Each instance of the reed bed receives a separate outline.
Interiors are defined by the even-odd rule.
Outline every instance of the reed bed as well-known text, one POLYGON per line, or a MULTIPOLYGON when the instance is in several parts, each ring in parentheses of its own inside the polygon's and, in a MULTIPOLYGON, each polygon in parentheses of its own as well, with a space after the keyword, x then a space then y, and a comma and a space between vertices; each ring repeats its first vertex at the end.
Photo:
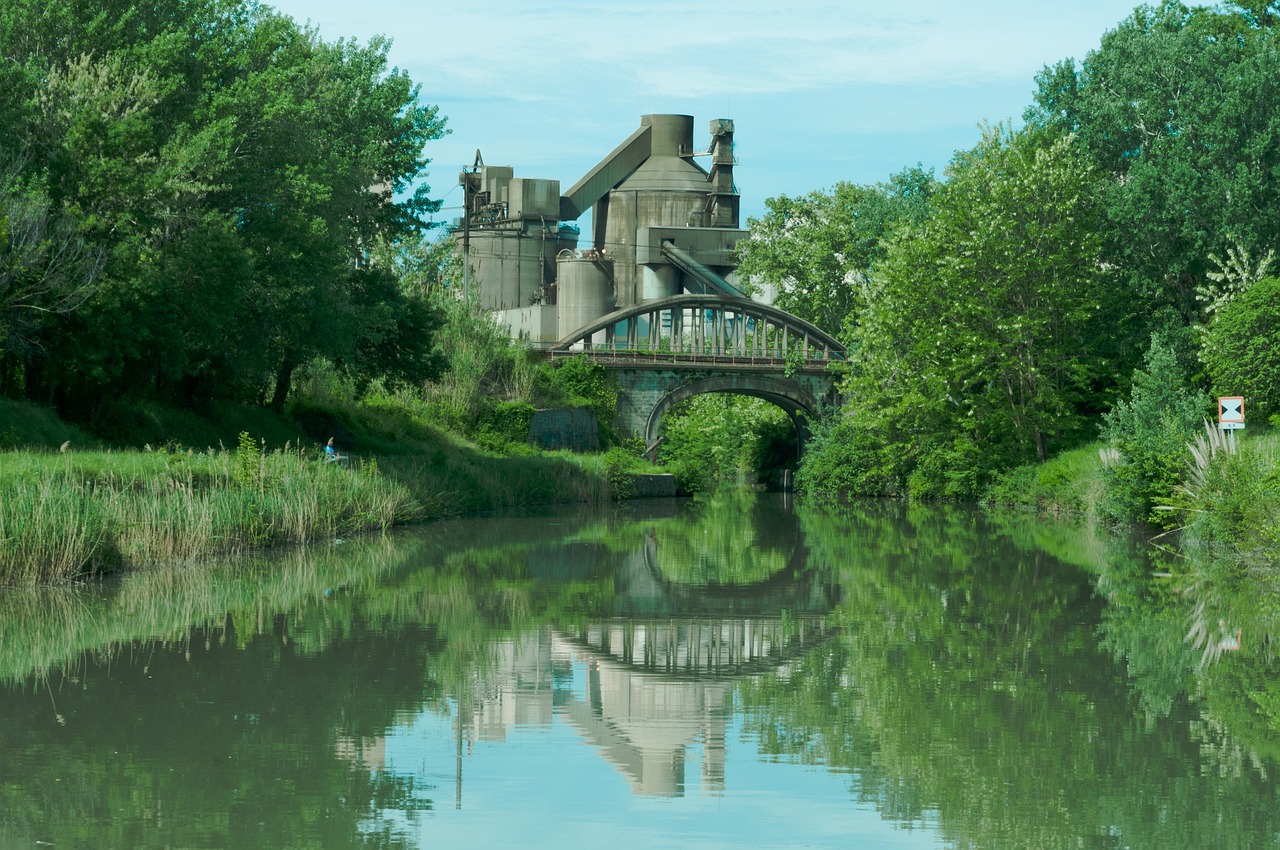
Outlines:
POLYGON ((379 473, 376 463, 328 464, 305 452, 246 450, 214 451, 201 454, 129 453, 40 454, 20 452, 0 454, 0 584, 39 585, 62 584, 123 566, 166 563, 379 530, 425 517, 428 511, 405 486, 379 473))
POLYGON ((602 504, 625 494, 616 451, 599 457, 552 453, 504 458, 461 446, 432 446, 416 452, 352 460, 349 465, 324 462, 314 451, 268 450, 244 433, 237 448, 199 452, 119 451, 48 453, 15 451, 0 453, 0 585, 60 585, 122 568, 159 565, 384 530, 395 525, 510 507, 572 502, 602 504))
POLYGON ((152 569, 132 571, 111 582, 63 587, 24 587, 4 589, 0 599, 0 686, 60 672, 72 673, 90 651, 99 659, 108 659, 141 643, 168 645, 189 641, 193 627, 206 627, 216 633, 227 629, 229 619, 238 623, 235 639, 244 641, 261 632, 240 628, 258 619, 263 611, 306 612, 333 587, 364 588, 414 557, 414 547, 376 535, 340 545, 322 544, 256 556, 214 559, 195 568, 181 564, 169 564, 152 569))

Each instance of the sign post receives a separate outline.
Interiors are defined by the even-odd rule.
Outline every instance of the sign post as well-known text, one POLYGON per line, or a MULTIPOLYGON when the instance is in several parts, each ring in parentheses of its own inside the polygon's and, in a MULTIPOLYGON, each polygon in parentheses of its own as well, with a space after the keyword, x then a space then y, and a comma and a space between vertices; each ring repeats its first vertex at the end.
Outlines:
POLYGON ((1220 430, 1236 430, 1245 428, 1244 405, 1244 398, 1236 396, 1218 398, 1219 426, 1220 430))

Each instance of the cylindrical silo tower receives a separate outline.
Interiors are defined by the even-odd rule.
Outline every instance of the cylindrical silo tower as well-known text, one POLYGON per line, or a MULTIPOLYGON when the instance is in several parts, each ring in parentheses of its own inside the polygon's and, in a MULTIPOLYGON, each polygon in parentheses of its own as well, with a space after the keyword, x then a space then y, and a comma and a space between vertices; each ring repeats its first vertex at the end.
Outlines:
POLYGON ((679 272, 661 257, 647 256, 648 262, 637 263, 637 244, 640 229, 647 227, 679 227, 700 226, 711 188, 707 173, 693 162, 693 117, 685 115, 649 115, 641 117, 641 125, 650 128, 650 156, 608 194, 605 248, 615 261, 615 291, 618 308, 675 294, 679 291, 679 272))
POLYGON ((615 305, 613 282, 614 265, 611 261, 595 257, 580 257, 571 251, 565 251, 557 261, 557 321, 561 337, 612 312, 615 305))

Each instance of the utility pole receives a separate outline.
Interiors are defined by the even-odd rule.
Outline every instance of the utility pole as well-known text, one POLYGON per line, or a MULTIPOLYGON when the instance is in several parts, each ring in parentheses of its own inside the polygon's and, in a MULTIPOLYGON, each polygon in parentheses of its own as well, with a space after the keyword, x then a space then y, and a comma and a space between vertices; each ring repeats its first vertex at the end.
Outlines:
POLYGON ((464 285, 464 298, 469 304, 470 262, 470 250, 469 252, 471 211, 472 205, 472 177, 484 166, 480 150, 477 148, 474 162, 470 171, 464 170, 461 176, 464 190, 464 235, 463 239, 464 285))

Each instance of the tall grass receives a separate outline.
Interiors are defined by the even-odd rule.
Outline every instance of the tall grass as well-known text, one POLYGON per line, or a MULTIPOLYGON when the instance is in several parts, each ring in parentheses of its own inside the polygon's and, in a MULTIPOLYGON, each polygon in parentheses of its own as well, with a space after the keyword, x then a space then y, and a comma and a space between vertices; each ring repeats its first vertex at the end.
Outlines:
POLYGON ((985 494, 984 502, 995 507, 1031 509, 1044 513, 1074 515, 1095 518, 1101 516, 1105 492, 1102 463, 1099 452, 1103 445, 1095 442, 1082 447, 1064 452, 1042 464, 1024 465, 998 474, 985 494))
POLYGON ((313 452, 268 451, 259 443, 243 441, 236 451, 212 450, 201 453, 134 452, 0 453, 0 585, 58 585, 123 568, 166 564, 290 543, 302 543, 386 529, 395 525, 504 508, 573 502, 599 505, 626 496, 630 478, 642 464, 619 449, 594 457, 552 452, 505 458, 459 445, 418 445, 419 451, 353 460, 350 467, 319 461, 313 452))
POLYGON ((0 584, 57 584, 109 570, 115 566, 163 563, 375 530, 421 518, 427 511, 405 486, 380 474, 375 463, 359 463, 349 470, 294 451, 259 452, 246 463, 244 452, 213 451, 202 454, 128 453, 39 454, 18 452, 0 456, 0 584))
POLYGON ((1273 563, 1280 557, 1280 443, 1274 434, 1251 436, 1226 434, 1206 421, 1202 432, 1189 447, 1193 459, 1182 485, 1167 509, 1185 523, 1185 539, 1193 543, 1223 546, 1240 555, 1273 563))

